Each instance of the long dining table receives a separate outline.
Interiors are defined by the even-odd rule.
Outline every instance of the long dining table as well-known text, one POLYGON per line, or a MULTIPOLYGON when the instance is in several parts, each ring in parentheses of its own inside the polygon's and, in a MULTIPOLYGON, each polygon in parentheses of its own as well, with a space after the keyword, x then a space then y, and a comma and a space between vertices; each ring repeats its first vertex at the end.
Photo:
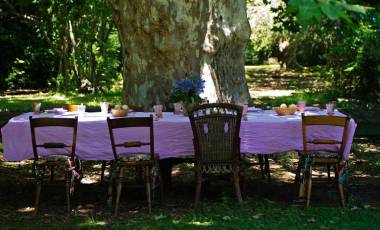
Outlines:
MULTIPOLYGON (((241 143, 241 151, 250 154, 271 154, 303 149, 301 116, 298 112, 294 115, 284 116, 279 116, 272 110, 248 109, 247 120, 242 120, 240 133, 241 143)), ((155 152, 159 155, 161 159, 184 157, 194 154, 193 137, 189 118, 183 115, 176 115, 171 112, 164 112, 162 118, 154 121, 155 152)), ((78 116, 78 124, 76 154, 81 160, 110 160, 114 159, 112 151, 107 123, 107 117, 112 115, 98 112, 87 112, 82 116, 78 116)), ((10 119, 6 125, 1 129, 3 145, 3 160, 10 161, 21 161, 33 158, 29 117, 73 117, 78 115, 74 112, 66 112, 62 114, 48 113, 35 114, 31 113, 25 113, 10 119)), ((63 127, 45 127, 37 129, 37 143, 52 142, 62 139, 70 141, 72 131, 63 127)), ((132 128, 127 131, 117 130, 115 135, 116 141, 121 140, 125 141, 132 140, 148 140, 149 129, 132 128)), ((348 159, 356 127, 356 122, 352 118, 349 124, 344 153, 344 158, 348 159)), ((339 127, 326 127, 326 129, 310 131, 312 137, 332 137, 339 138, 339 127)), ((326 115, 326 111, 318 108, 307 108, 305 115, 326 115)), ((148 116, 154 114, 147 112, 129 112, 128 117, 148 116)), ((124 154, 147 151, 146 147, 129 148, 124 154)), ((47 149, 41 149, 41 155, 57 154, 57 150, 47 149)), ((62 153, 68 153, 70 149, 61 149, 62 153)), ((336 110, 335 115, 346 116, 336 110)), ((328 146, 333 149, 338 146, 328 146)))

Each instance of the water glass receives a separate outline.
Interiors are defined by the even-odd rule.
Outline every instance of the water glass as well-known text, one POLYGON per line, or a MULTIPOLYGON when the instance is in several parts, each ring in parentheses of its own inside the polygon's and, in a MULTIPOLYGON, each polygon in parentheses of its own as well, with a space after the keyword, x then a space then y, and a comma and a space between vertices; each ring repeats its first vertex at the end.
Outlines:
POLYGON ((178 102, 173 104, 174 110, 174 114, 183 114, 183 106, 182 102, 178 102))
POLYGON ((101 102, 100 105, 101 110, 101 114, 106 115, 108 114, 109 103, 105 102, 101 102))
POLYGON ((247 113, 248 115, 248 104, 244 104, 243 106, 242 115, 243 120, 246 121, 248 120, 247 113))
POLYGON ((82 104, 77 106, 78 115, 79 117, 83 117, 85 113, 86 107, 86 106, 82 104))
POLYGON ((162 115, 163 105, 154 105, 153 108, 155 115, 156 119, 159 120, 157 119, 162 118, 163 114, 162 115))
POLYGON ((326 105, 326 111, 327 115, 333 115, 334 113, 335 108, 335 104, 332 102, 328 103, 326 105))
POLYGON ((300 113, 304 113, 305 112, 306 102, 307 101, 298 101, 297 106, 300 113))
POLYGON ((32 107, 33 112, 36 114, 40 113, 41 103, 42 102, 33 102, 32 107))

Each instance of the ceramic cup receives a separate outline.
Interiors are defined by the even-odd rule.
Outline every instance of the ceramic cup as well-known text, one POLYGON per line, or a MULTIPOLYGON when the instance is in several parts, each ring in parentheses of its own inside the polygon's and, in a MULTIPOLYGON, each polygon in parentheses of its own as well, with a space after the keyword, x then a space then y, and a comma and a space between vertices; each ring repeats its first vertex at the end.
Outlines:
POLYGON ((32 107, 33 112, 36 114, 40 113, 41 103, 42 102, 33 102, 32 107))
POLYGON ((163 105, 154 105, 153 108, 155 115, 156 119, 162 118, 163 114, 162 115, 163 105))
POLYGON ((109 104, 108 102, 101 102, 100 105, 101 110, 101 114, 107 115, 108 114, 109 104))

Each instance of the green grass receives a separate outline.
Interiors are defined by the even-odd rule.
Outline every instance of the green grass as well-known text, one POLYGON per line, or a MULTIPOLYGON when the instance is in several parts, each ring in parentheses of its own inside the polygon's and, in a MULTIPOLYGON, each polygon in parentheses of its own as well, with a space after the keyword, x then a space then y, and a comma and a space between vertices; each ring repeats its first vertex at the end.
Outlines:
POLYGON ((78 104, 83 103, 90 107, 98 107, 101 101, 106 101, 112 104, 120 104, 121 100, 122 90, 114 90, 109 92, 101 94, 91 94, 69 93, 58 93, 54 92, 42 93, 18 95, 6 96, 0 97, 0 112, 22 112, 31 111, 32 103, 38 101, 42 103, 42 109, 46 108, 55 107, 61 107, 67 104, 78 104))
POLYGON ((14 228, 15 229, 38 229, 42 228, 47 229, 377 229, 380 218, 380 210, 371 208, 355 210, 334 208, 313 208, 307 209, 283 207, 263 202, 256 203, 251 201, 247 202, 241 207, 230 201, 214 204, 204 204, 196 209, 189 208, 186 214, 180 215, 169 212, 157 212, 150 215, 142 213, 117 218, 109 216, 107 217, 99 216, 95 214, 91 215, 74 214, 69 217, 58 218, 55 216, 32 216, 29 214, 18 214, 12 221, 3 223, 2 229, 14 228))

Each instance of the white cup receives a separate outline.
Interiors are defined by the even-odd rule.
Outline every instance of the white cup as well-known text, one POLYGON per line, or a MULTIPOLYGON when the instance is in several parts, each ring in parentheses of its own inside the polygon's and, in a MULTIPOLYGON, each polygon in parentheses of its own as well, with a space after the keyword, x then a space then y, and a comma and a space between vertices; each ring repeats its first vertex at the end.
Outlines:
POLYGON ((174 114, 183 114, 183 106, 182 102, 178 102, 173 104, 174 110, 174 114))
POLYGON ((326 106, 326 111, 327 115, 333 115, 334 113, 335 108, 335 104, 333 103, 327 103, 326 106))
POLYGON ((78 105, 77 108, 78 115, 79 117, 83 117, 85 113, 86 107, 85 105, 81 104, 82 105, 78 105))
POLYGON ((36 114, 40 113, 41 103, 42 102, 33 102, 32 107, 34 113, 36 114))
POLYGON ((107 115, 108 113, 109 103, 107 102, 101 102, 100 105, 101 110, 101 114, 107 115))
POLYGON ((163 105, 154 105, 153 108, 156 118, 157 119, 162 118, 162 115, 163 105))
POLYGON ((247 113, 248 115, 248 104, 244 104, 243 106, 242 115, 243 120, 246 121, 248 120, 247 113))

